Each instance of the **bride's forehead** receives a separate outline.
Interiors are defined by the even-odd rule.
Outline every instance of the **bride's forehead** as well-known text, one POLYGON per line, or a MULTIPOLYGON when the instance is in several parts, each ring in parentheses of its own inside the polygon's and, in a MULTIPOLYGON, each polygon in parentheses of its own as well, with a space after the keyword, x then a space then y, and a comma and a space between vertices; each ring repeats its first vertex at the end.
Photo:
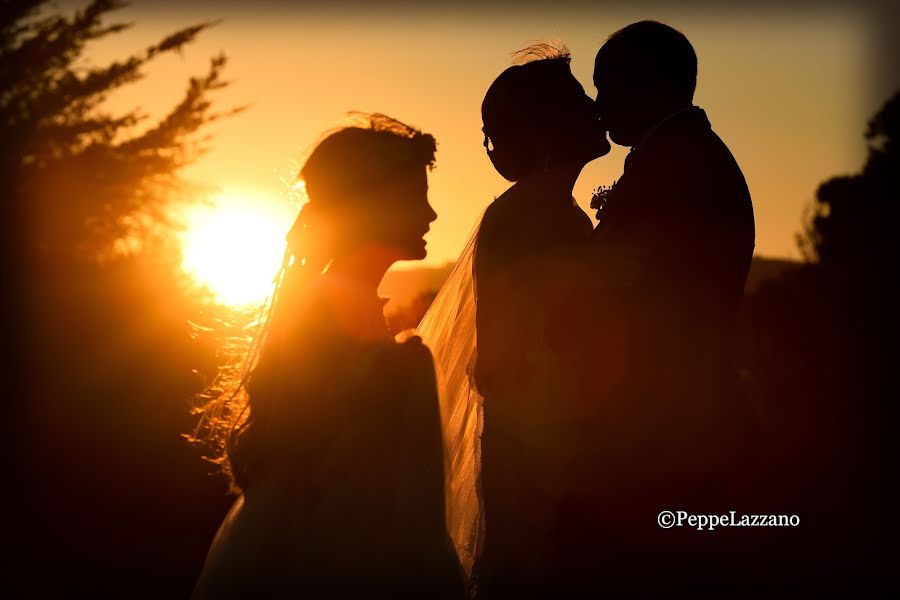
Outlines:
POLYGON ((373 195, 384 194, 390 195, 395 197, 399 195, 403 197, 420 193, 428 188, 427 170, 423 167, 418 169, 408 170, 401 171, 381 182, 371 188, 373 195))

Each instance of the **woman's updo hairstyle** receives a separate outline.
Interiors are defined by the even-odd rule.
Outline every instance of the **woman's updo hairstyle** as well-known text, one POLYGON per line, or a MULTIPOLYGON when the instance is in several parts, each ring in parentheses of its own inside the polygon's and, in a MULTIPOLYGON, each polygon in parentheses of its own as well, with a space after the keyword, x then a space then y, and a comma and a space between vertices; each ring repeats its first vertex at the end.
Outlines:
POLYGON ((485 144, 492 162, 499 173, 509 181, 517 181, 537 169, 545 158, 532 140, 546 140, 553 133, 560 97, 560 90, 571 85, 570 53, 562 42, 535 44, 514 53, 514 64, 498 76, 487 91, 482 106, 482 117, 484 125, 485 144))
POLYGON ((367 202, 367 192, 376 188, 407 172, 435 166, 436 138, 386 115, 355 113, 358 124, 341 128, 326 135, 316 146, 306 160, 297 178, 303 181, 308 200, 287 237, 288 251, 295 261, 302 260, 305 265, 321 271, 347 241, 341 231, 353 230, 361 215, 360 210, 367 202))
POLYGON ((435 160, 436 144, 434 137, 383 114, 356 115, 365 121, 364 125, 347 126, 331 133, 321 140, 307 159, 298 176, 305 182, 306 191, 311 203, 334 205, 352 205, 366 189, 380 184, 406 169, 427 167, 432 168, 435 160))

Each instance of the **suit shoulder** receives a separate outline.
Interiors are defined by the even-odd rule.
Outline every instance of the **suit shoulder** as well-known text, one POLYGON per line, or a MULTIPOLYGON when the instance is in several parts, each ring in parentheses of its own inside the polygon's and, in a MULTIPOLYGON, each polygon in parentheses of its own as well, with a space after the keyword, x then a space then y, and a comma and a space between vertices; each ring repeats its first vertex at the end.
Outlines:
POLYGON ((668 137, 655 151, 651 160, 660 171, 665 173, 668 180, 692 187, 698 184, 703 188, 727 186, 737 191, 746 187, 744 175, 731 150, 716 132, 710 128, 684 131, 681 135, 668 137))
POLYGON ((730 148, 718 134, 713 130, 709 130, 706 137, 708 138, 707 142, 711 152, 719 156, 723 159, 733 164, 734 168, 739 172, 741 172, 740 168, 730 148))

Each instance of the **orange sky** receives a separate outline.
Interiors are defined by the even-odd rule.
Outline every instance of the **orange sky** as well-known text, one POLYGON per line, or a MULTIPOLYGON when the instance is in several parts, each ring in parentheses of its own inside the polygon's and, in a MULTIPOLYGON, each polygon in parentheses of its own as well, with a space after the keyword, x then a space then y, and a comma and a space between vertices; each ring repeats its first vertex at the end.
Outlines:
MULTIPOLYGON (((351 7, 344 11, 316 12, 263 5, 256 11, 235 4, 165 5, 138 2, 114 15, 135 23, 134 29, 88 47, 89 61, 99 65, 150 45, 177 28, 204 20, 225 19, 178 55, 164 56, 147 69, 147 78, 120 91, 109 105, 117 111, 139 106, 150 115, 160 115, 180 99, 189 76, 204 74, 209 57, 221 50, 230 58, 225 74, 234 84, 214 97, 221 107, 253 102, 249 111, 215 125, 213 150, 185 172, 190 179, 218 185, 229 194, 245 194, 262 202, 277 202, 303 157, 323 131, 339 123, 347 110, 382 111, 434 134, 439 142, 438 163, 430 178, 431 200, 439 216, 428 235, 430 264, 454 260, 479 212, 509 184, 494 172, 482 148, 480 102, 490 82, 509 64, 510 53, 535 40, 558 37, 573 51, 573 71, 593 97, 591 74, 594 53, 608 34, 634 20, 657 18, 682 30, 694 44, 699 58, 699 81, 695 103, 706 109, 715 130, 727 142, 743 169, 753 196, 757 225, 757 255, 798 257, 794 240, 805 207, 820 182, 832 175, 857 171, 866 155, 862 136, 866 122, 886 98, 872 98, 866 65, 872 61, 865 16, 844 9, 772 14, 727 10, 666 8, 605 10, 602 1, 570 9, 554 2, 506 14, 497 9, 461 9, 456 12, 407 12, 351 7)), ((626 149, 616 147, 613 153, 587 166, 576 187, 576 199, 586 208, 592 189, 619 177, 626 149)))

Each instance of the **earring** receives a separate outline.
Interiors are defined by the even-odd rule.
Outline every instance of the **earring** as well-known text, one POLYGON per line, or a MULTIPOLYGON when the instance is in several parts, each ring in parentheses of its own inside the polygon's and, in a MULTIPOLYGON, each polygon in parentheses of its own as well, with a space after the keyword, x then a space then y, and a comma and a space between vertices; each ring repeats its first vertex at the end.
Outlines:
POLYGON ((549 172, 550 168, 549 169, 550 159, 550 154, 548 151, 545 157, 545 158, 543 166, 543 171, 546 172, 544 173, 549 172))

